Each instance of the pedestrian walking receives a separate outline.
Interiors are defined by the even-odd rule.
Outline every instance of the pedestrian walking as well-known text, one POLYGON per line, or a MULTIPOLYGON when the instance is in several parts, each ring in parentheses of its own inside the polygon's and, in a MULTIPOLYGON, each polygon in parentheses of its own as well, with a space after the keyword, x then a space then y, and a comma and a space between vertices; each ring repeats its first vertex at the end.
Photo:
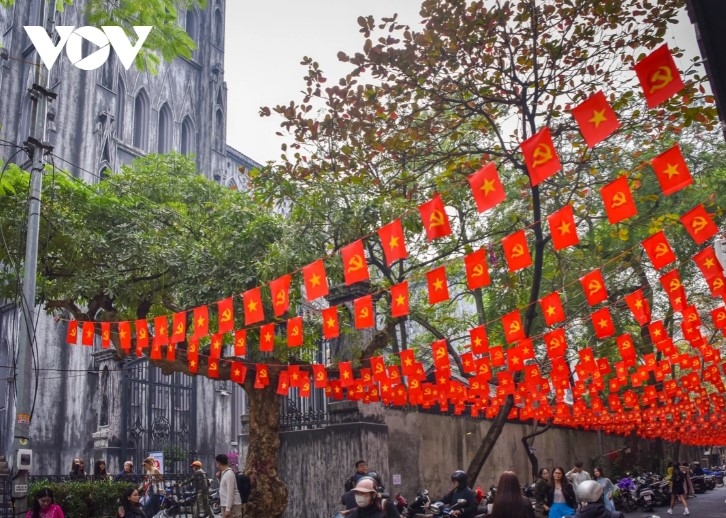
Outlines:
POLYGON ((546 518, 549 513, 549 507, 547 504, 547 497, 550 485, 550 473, 548 468, 540 468, 533 492, 535 500, 535 505, 534 509, 536 518, 546 518))
POLYGON ((599 467, 595 467, 593 470, 593 479, 601 485, 603 489, 603 502, 606 509, 610 511, 614 511, 616 510, 611 498, 611 494, 615 487, 611 480, 603 475, 603 470, 599 467))
POLYGON ((195 497, 193 507, 193 516, 196 518, 200 517, 211 518, 214 516, 209 503, 209 482, 206 474, 202 468, 202 464, 199 460, 195 460, 191 465, 192 473, 191 477, 184 482, 191 484, 195 492, 195 497))
POLYGON ((240 494, 237 488, 236 476, 229 466, 229 460, 227 454, 218 454, 215 458, 216 467, 220 474, 220 483, 219 492, 223 518, 242 518, 242 503, 240 494))
POLYGON ((547 503, 549 507, 549 518, 563 518, 574 514, 577 503, 573 486, 567 478, 562 467, 556 467, 553 471, 548 494, 547 503))
POLYGON ((674 507, 679 499, 684 504, 684 515, 689 515, 690 513, 687 502, 686 495, 686 478, 685 469, 688 466, 678 466, 674 465, 671 480, 671 502, 670 507, 667 511, 668 514, 673 514, 674 507))
POLYGON ((497 490, 492 509, 491 518, 534 518, 534 510, 529 499, 522 495, 520 483, 515 473, 510 471, 505 471, 500 477, 497 486, 497 490))

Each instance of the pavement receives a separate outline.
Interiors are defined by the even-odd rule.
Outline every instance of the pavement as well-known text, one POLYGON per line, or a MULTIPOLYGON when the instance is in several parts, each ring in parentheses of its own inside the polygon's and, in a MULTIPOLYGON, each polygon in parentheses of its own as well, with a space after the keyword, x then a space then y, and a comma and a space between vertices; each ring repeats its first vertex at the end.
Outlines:
MULTIPOLYGON (((690 516, 694 518, 726 518, 726 487, 718 487, 703 494, 699 494, 694 498, 687 499, 690 512, 690 516)), ((652 517, 665 518, 672 515, 667 514, 668 507, 656 507, 652 513, 632 512, 625 515, 628 518, 650 518, 652 517)), ((683 516, 683 505, 679 502, 675 507, 673 516, 683 516)))

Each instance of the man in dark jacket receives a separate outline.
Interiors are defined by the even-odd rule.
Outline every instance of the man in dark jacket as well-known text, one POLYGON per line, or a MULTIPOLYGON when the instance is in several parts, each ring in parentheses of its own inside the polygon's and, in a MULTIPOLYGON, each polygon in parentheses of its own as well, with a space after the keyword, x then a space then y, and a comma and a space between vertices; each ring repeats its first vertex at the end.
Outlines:
POLYGON ((580 482, 576 490, 577 499, 582 505, 575 515, 575 518, 626 518, 620 511, 610 511, 605 508, 603 496, 603 488, 597 481, 591 480, 580 482))
POLYGON ((457 504, 458 500, 462 499, 467 501, 466 505, 453 511, 452 514, 461 518, 472 518, 475 516, 477 509, 476 495, 474 491, 469 488, 467 484, 468 480, 467 475, 463 470, 457 470, 452 474, 451 479, 456 485, 446 496, 441 499, 442 502, 450 506, 457 504))

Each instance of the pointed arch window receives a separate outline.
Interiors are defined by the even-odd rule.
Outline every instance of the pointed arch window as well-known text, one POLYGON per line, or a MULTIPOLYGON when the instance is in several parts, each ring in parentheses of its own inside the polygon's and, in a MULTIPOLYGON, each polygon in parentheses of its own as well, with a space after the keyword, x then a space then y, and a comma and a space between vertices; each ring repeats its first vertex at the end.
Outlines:
POLYGON ((225 126, 223 113, 221 109, 217 108, 215 115, 215 123, 214 144, 215 148, 220 151, 224 150, 224 141, 225 143, 224 134, 225 126))
POLYGON ((125 85, 120 75, 117 82, 118 88, 116 106, 116 116, 117 138, 123 141, 124 123, 124 118, 126 103, 126 92, 125 85))
POLYGON ((217 47, 222 48, 223 44, 224 29, 223 24, 223 17, 220 9, 215 9, 214 17, 213 38, 213 42, 217 47))
POLYGON ((142 150, 146 150, 148 146, 149 106, 149 101, 148 96, 142 88, 137 94, 134 103, 134 126, 133 145, 142 150))
POLYGON ((166 102, 165 102, 159 110, 158 133, 158 153, 167 153, 172 150, 173 136, 173 118, 171 110, 166 102))
POLYGON ((192 6, 186 11, 185 27, 187 34, 190 38, 196 42, 198 37, 198 29, 197 16, 195 11, 192 6))
POLYGON ((194 142, 195 144, 195 133, 194 126, 189 116, 186 116, 182 122, 181 137, 181 143, 180 150, 182 154, 186 155, 193 154, 195 151, 194 142))

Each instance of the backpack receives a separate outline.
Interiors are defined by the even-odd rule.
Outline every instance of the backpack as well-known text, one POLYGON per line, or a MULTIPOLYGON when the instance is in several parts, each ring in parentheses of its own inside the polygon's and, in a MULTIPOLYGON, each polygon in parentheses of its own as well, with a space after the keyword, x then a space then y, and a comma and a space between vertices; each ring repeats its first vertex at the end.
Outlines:
POLYGON ((356 478, 355 480, 356 475, 352 475, 345 483, 344 488, 346 492, 351 490, 355 487, 356 483, 356 478))
POLYGON ((238 472, 235 477, 236 477, 236 481, 237 487, 239 493, 243 504, 247 503, 251 492, 251 480, 248 476, 241 472, 238 472))

